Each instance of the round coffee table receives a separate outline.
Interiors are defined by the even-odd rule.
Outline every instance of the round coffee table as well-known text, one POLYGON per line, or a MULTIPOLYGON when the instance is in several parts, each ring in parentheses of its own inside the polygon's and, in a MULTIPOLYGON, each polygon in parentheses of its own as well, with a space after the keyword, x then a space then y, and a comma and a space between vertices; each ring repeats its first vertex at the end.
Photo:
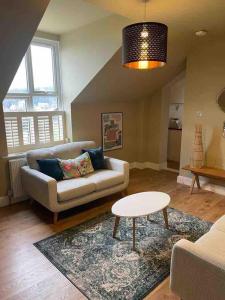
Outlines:
POLYGON ((112 207, 112 213, 116 216, 115 223, 113 231, 113 238, 115 238, 120 219, 121 217, 132 218, 133 220, 133 250, 135 250, 135 218, 140 217, 148 216, 151 214, 162 210, 165 222, 166 229, 168 228, 168 224, 167 207, 170 202, 170 197, 168 194, 161 192, 141 192, 143 193, 138 193, 127 196, 117 201, 112 207))

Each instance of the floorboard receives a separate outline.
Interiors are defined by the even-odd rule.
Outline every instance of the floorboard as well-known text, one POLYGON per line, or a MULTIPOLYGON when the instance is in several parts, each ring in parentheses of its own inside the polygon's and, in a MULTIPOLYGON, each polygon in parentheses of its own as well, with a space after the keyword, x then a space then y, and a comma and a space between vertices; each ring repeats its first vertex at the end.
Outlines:
MULTIPOLYGON (((30 206, 28 201, 16 204, 0 209, 0 299, 23 300, 29 299, 36 300, 48 299, 82 300, 87 299, 33 246, 33 243, 65 229, 81 223, 100 214, 110 210, 113 203, 122 196, 120 194, 116 194, 72 210, 59 214, 59 222, 55 225, 52 224, 52 214, 47 210, 35 202, 30 206)), ((213 222, 225 213, 225 197, 211 192, 203 191, 197 192, 197 189, 193 195, 189 195, 189 188, 176 183, 177 174, 166 171, 156 171, 148 169, 142 170, 135 169, 131 171, 130 182, 128 189, 128 194, 151 190, 168 192, 172 198, 171 206, 178 209, 206 220, 213 222)), ((168 278, 144 299, 149 300, 177 300, 178 298, 169 291, 169 280, 168 278)))

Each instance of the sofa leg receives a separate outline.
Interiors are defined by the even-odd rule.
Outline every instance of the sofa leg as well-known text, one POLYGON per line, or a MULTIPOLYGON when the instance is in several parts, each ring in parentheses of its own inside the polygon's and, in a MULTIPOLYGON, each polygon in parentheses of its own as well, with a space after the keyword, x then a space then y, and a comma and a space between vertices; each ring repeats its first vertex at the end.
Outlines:
POLYGON ((58 214, 59 213, 55 212, 53 217, 54 221, 54 224, 56 224, 58 220, 58 214))

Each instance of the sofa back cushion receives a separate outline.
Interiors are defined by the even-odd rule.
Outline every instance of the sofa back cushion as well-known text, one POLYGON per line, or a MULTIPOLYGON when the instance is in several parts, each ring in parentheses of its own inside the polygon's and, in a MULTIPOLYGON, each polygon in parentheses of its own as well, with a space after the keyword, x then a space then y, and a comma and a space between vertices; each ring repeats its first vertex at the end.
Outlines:
POLYGON ((75 142, 59 145, 53 147, 47 148, 37 149, 28 151, 26 156, 29 167, 33 169, 39 170, 39 166, 38 165, 37 160, 49 158, 53 158, 68 159, 75 158, 80 155, 82 149, 85 148, 87 149, 95 147, 95 142, 91 141, 82 141, 80 142, 75 142))

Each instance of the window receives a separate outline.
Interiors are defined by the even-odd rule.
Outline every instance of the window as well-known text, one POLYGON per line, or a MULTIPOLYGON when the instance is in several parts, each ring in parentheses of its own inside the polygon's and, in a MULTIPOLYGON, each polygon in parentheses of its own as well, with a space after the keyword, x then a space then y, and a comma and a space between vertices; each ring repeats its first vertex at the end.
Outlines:
POLYGON ((21 63, 10 87, 3 105, 4 112, 41 111, 54 111, 62 109, 61 103, 59 71, 58 54, 58 44, 57 42, 40 39, 34 39, 27 51, 27 52, 21 63))
POLYGON ((12 82, 6 97, 3 102, 3 107, 5 118, 5 122, 7 142, 9 153, 21 151, 28 149, 60 143, 64 142, 65 138, 65 132, 64 128, 65 121, 61 103, 58 48, 58 42, 35 38, 28 49, 22 61, 12 82))

